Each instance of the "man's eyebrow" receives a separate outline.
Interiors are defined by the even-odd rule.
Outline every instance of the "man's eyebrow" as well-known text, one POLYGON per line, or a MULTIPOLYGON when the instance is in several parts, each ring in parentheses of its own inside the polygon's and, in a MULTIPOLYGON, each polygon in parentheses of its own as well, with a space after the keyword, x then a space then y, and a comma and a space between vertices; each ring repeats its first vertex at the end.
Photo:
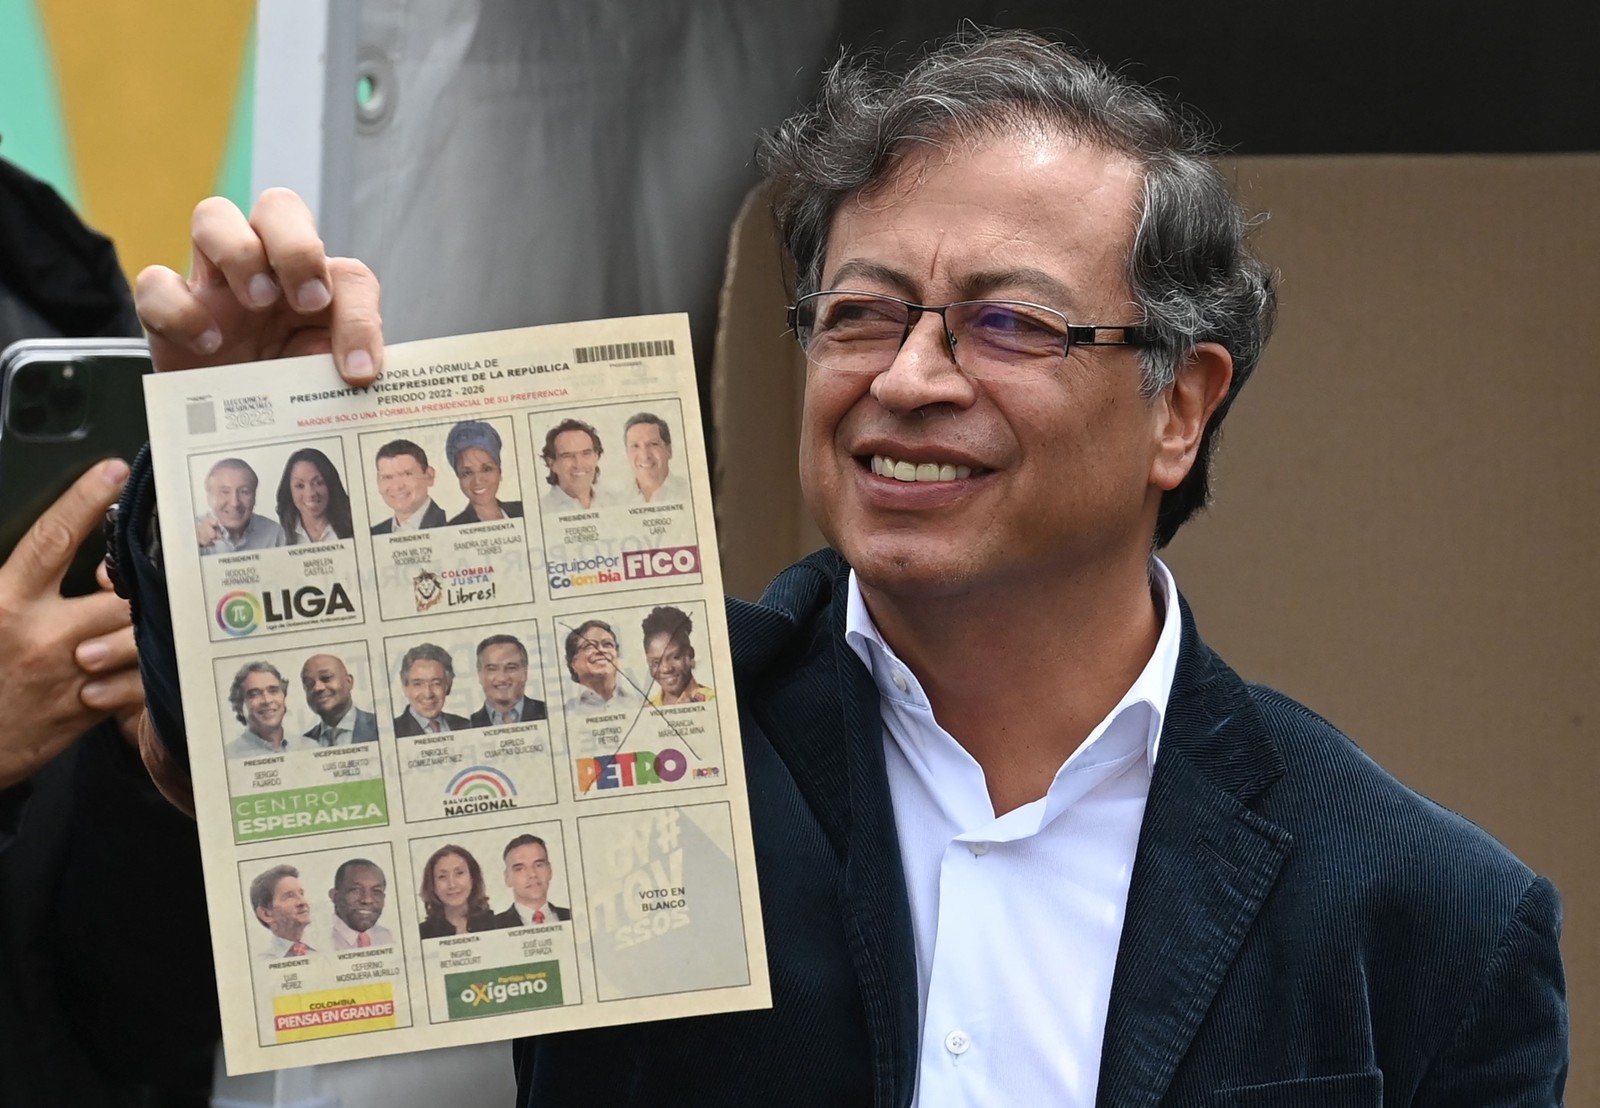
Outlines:
MULTIPOLYGON (((963 275, 957 285, 961 299, 989 298, 1001 293, 1032 300, 1071 316, 1076 307, 1076 297, 1068 285, 1045 271, 1030 267, 1012 267, 963 275)), ((916 283, 905 273, 880 263, 852 258, 843 263, 830 279, 832 288, 849 288, 848 281, 859 280, 873 285, 892 287, 913 298, 919 294, 916 283)))

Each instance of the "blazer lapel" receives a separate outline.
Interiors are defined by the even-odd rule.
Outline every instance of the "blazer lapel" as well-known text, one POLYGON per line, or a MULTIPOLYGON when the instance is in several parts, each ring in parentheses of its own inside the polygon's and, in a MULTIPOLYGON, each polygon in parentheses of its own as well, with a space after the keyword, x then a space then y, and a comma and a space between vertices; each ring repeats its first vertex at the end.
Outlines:
POLYGON ((1113 981, 1096 1103, 1105 1107, 1152 1106, 1159 1104, 1275 879, 1292 842, 1287 831, 1251 811, 1247 805, 1283 773, 1283 763, 1240 679, 1197 638, 1190 609, 1183 603, 1183 643, 1139 841, 1113 981))
POLYGON ((914 1087, 917 1043, 917 995, 914 943, 884 760, 878 691, 869 674, 843 640, 848 567, 833 552, 823 552, 793 567, 771 585, 760 606, 729 604, 730 634, 744 669, 765 671, 757 718, 840 857, 843 868, 841 918, 860 988, 872 1049, 875 1102, 881 1108, 908 1104, 914 1087), (778 665, 778 654, 797 653, 778 665))

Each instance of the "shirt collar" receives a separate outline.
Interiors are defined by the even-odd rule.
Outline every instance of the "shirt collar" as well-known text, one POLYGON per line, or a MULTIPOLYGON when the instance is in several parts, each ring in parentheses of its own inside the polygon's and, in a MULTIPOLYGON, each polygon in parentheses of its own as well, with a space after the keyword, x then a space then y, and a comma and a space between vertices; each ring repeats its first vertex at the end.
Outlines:
MULTIPOLYGON (((1152 654, 1130 688, 1078 749, 1085 752, 1109 725, 1127 709, 1143 702, 1150 710, 1146 737, 1147 767, 1153 773, 1163 722, 1177 666, 1181 636, 1181 622, 1176 585, 1168 567, 1157 557, 1150 557, 1152 586, 1163 603, 1162 627, 1152 654)), ((913 672, 895 654, 880 634, 867 609, 854 569, 849 574, 845 628, 845 641, 869 669, 882 697, 927 709, 929 704, 913 672), (908 687, 902 689, 893 678, 901 674, 908 687)))

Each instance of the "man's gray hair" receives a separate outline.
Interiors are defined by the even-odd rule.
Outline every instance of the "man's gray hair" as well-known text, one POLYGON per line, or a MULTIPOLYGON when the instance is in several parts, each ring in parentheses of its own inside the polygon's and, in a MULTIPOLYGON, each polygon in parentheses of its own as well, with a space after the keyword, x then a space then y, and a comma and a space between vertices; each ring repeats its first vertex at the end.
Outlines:
POLYGON ((1168 385, 1198 342, 1217 342, 1230 352, 1234 368, 1230 389, 1205 428, 1193 468, 1179 487, 1163 494, 1155 539, 1162 547, 1207 500, 1209 460, 1214 438, 1233 400, 1253 371, 1270 332, 1275 310, 1274 273, 1250 252, 1245 240, 1251 225, 1211 158, 1216 151, 1202 130, 1152 93, 1094 60, 1025 31, 968 31, 925 53, 905 74, 891 73, 872 61, 844 56, 824 74, 815 106, 796 114, 760 142, 757 159, 773 186, 773 212, 794 266, 799 295, 819 290, 831 221, 843 200, 885 183, 912 146, 961 146, 1043 126, 1132 159, 1142 171, 1140 209, 1126 276, 1153 341, 1140 351, 1144 392, 1153 396, 1168 385))
POLYGON ((425 642, 412 647, 405 652, 398 667, 400 680, 404 682, 408 679, 409 671, 413 664, 419 661, 435 662, 443 667, 447 681, 453 682, 454 674, 453 659, 449 652, 436 644, 425 642))

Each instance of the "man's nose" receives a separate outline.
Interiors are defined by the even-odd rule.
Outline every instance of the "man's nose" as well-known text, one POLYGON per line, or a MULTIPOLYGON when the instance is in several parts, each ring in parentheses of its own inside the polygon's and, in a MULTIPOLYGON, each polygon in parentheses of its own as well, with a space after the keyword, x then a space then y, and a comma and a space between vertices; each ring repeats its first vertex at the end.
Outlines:
POLYGON ((943 318, 935 312, 924 312, 907 336, 890 365, 875 376, 869 388, 874 399, 891 411, 908 413, 919 409, 942 404, 962 408, 972 405, 978 393, 972 381, 957 365, 948 337, 943 318))

